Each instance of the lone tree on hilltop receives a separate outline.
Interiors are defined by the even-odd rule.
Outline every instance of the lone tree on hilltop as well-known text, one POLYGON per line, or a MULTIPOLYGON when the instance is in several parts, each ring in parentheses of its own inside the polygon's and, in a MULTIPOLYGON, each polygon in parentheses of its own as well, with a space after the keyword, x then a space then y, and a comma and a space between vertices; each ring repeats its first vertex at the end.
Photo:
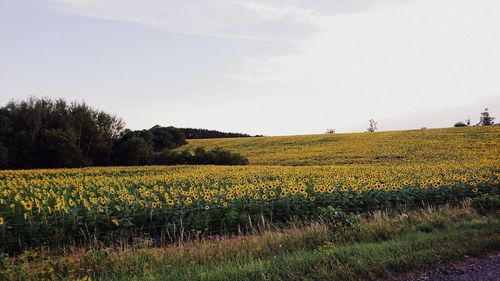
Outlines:
POLYGON ((335 134, 335 129, 330 128, 326 130, 325 133, 326 134, 335 134))
POLYGON ((367 128, 367 132, 375 132, 377 129, 377 124, 378 124, 374 119, 370 119, 369 122, 369 127, 367 128))
POLYGON ((494 125, 494 121, 492 121, 496 118, 490 116, 489 111, 488 113, 488 108, 485 108, 484 112, 482 112, 480 117, 480 121, 477 125, 484 126, 494 125))

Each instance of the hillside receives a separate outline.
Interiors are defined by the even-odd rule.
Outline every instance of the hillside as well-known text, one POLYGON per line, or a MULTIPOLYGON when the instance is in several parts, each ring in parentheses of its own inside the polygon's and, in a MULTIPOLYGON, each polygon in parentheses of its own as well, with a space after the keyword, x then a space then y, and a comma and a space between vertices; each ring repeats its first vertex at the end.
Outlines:
POLYGON ((319 165, 342 164, 385 163, 393 165, 399 162, 424 163, 434 163, 446 161, 459 162, 465 160, 497 160, 500 156, 500 126, 490 126, 488 127, 474 127, 397 131, 368 133, 330 134, 249 138, 211 139, 188 140, 188 146, 194 147, 201 146, 207 148, 218 146, 239 153, 248 158, 253 165, 319 165))

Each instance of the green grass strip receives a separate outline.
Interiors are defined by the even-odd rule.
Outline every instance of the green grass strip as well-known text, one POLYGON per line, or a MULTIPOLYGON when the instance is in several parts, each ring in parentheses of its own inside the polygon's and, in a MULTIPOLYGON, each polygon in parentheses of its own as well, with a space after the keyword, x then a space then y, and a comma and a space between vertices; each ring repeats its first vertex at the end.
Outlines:
POLYGON ((208 266, 190 265, 178 267, 166 267, 161 264, 151 264, 147 267, 143 267, 139 275, 137 271, 111 274, 114 280, 288 280, 372 280, 389 277, 396 274, 421 270, 447 262, 460 259, 465 255, 476 256, 500 249, 500 240, 497 233, 500 226, 498 222, 474 219, 470 221, 461 221, 439 230, 427 233, 418 231, 406 234, 387 241, 375 243, 358 243, 338 246, 332 245, 327 245, 312 251, 303 251, 261 259, 236 259, 208 266))

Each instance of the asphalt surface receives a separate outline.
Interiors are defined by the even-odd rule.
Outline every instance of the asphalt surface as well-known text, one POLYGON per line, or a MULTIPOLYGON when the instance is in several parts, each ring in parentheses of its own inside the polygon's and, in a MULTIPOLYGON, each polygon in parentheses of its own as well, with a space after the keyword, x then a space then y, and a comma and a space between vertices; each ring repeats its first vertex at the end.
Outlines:
POLYGON ((500 254, 496 254, 487 257, 478 259, 468 258, 464 261, 457 263, 444 266, 434 270, 428 271, 424 273, 415 274, 411 277, 403 278, 399 280, 406 281, 500 281, 500 254))

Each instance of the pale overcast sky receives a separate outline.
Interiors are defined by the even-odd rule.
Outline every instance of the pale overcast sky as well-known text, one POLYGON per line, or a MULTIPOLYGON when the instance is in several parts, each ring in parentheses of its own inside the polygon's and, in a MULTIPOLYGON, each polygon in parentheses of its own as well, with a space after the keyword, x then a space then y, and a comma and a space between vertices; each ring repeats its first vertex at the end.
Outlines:
POLYGON ((364 131, 370 118, 377 120, 381 130, 446 127, 469 117, 476 123, 483 108, 488 107, 500 123, 500 0, 255 0, 251 1, 215 0, 0 0, 0 103, 33 96, 63 97, 68 100, 85 100, 89 105, 120 115, 129 127, 135 129, 148 128, 156 124, 183 127, 197 127, 254 134, 277 135, 320 133, 333 127, 339 132, 364 131))

